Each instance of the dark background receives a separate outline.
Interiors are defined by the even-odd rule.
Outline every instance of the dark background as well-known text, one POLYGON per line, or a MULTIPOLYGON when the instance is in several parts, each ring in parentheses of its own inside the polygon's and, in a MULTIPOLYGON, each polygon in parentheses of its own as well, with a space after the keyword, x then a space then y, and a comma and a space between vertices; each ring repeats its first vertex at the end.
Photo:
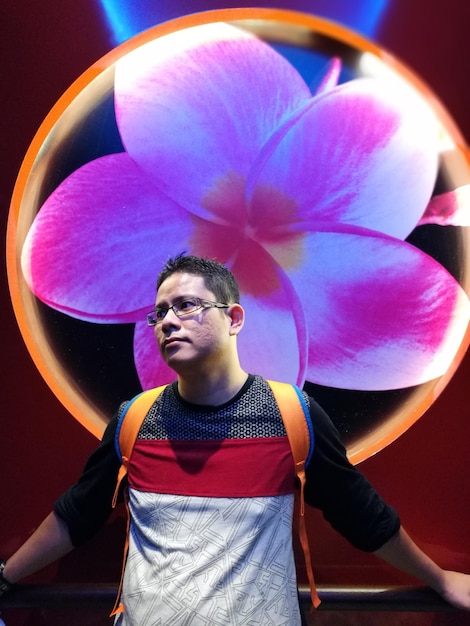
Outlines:
MULTIPOLYGON (((4 268, 1 281, 2 410, 0 420, 0 556, 11 554, 50 510, 53 500, 74 480, 97 441, 61 405, 38 373, 21 338, 13 312, 4 268)), ((1 146, 0 175, 0 199, 4 233, 16 177, 32 137, 55 102, 79 75, 117 44, 98 0, 3 0, 0 6, 1 146)), ((470 412, 467 393, 470 379, 470 357, 468 353, 450 383, 426 414, 396 442, 361 465, 362 470, 385 497, 399 510, 402 520, 416 541, 443 566, 470 572, 470 511, 469 484, 470 412)), ((467 0, 389 0, 379 23, 372 38, 406 63, 428 83, 449 110, 466 139, 470 140, 469 30, 470 4, 467 0)), ((414 582, 378 562, 373 556, 358 553, 328 529, 315 511, 310 513, 308 520, 316 578, 319 584, 397 584, 414 582)), ((120 575, 123 516, 120 512, 92 542, 30 580, 45 582, 116 581, 120 575)), ((317 614, 314 624, 469 624, 468 614, 424 614, 389 616, 317 614)), ((66 616, 59 611, 9 611, 2 614, 8 626, 36 624, 107 624, 106 614, 81 611, 66 616)), ((364 5, 360 0, 328 3, 311 1, 255 3, 259 6, 275 6, 312 12, 340 19, 343 6, 345 24, 356 26, 344 7, 364 5)), ((201 9, 231 6, 222 2, 176 2, 135 2, 163 19, 201 9)))

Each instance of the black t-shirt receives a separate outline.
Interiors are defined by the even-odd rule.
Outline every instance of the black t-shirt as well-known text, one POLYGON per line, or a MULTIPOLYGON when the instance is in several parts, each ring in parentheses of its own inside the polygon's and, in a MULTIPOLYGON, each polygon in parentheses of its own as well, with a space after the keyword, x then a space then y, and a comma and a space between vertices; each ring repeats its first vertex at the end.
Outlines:
MULTIPOLYGON (((314 400, 310 398, 310 411, 314 432, 314 451, 306 472, 305 501, 310 505, 321 510, 326 520, 341 534, 357 548, 367 551, 376 551, 397 532, 400 526, 400 521, 395 510, 382 499, 363 475, 348 460, 336 429, 326 413, 314 400)), ((77 546, 90 538, 107 520, 112 510, 112 501, 120 463, 115 447, 115 435, 121 408, 108 425, 98 448, 91 454, 77 483, 68 489, 54 504, 54 511, 67 525, 72 543, 77 546)), ((252 384, 254 377, 250 376, 247 382, 237 396, 244 392, 252 384)))

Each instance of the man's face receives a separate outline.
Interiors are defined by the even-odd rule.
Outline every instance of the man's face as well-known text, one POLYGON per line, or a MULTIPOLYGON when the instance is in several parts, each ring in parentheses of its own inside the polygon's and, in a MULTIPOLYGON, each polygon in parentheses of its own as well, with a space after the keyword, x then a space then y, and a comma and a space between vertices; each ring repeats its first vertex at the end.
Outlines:
MULTIPOLYGON (((161 355, 165 362, 178 373, 190 366, 194 372, 195 367, 208 365, 216 367, 221 361, 229 349, 231 318, 227 313, 228 309, 208 308, 203 308, 187 316, 177 317, 171 308, 161 322, 155 326, 155 334, 161 355)), ((212 302, 216 301, 216 297, 205 285, 203 277, 185 273, 175 273, 165 280, 159 288, 156 301, 156 307, 165 309, 185 298, 195 297, 212 302)))

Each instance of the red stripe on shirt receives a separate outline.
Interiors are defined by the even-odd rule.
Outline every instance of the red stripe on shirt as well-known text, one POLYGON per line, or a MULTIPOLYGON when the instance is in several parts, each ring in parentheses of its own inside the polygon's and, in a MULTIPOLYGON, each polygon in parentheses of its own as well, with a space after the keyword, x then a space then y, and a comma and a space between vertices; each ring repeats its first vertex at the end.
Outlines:
POLYGON ((295 484, 294 464, 288 440, 284 437, 270 437, 272 438, 209 440, 137 440, 131 457, 128 474, 130 487, 140 491, 193 496, 229 497, 249 497, 282 495, 293 492, 295 484))

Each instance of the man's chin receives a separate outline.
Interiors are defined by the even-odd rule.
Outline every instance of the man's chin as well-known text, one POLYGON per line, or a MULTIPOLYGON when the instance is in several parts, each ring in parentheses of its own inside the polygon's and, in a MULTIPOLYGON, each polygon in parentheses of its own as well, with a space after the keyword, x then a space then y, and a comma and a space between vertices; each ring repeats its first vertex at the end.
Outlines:
POLYGON ((194 367, 194 359, 188 359, 188 356, 183 354, 178 350, 171 354, 165 353, 164 360, 168 367, 172 368, 176 373, 180 373, 194 367))

